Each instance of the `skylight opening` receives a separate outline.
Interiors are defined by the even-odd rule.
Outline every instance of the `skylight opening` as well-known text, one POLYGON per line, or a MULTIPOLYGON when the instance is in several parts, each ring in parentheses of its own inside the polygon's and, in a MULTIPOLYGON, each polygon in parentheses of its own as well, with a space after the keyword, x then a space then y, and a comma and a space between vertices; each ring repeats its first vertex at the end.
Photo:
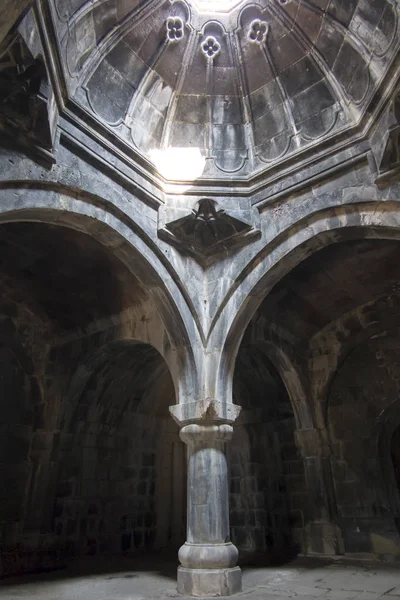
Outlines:
POLYGON ((240 5, 245 1, 243 0, 191 0, 191 4, 196 8, 198 12, 205 13, 228 13, 240 5))

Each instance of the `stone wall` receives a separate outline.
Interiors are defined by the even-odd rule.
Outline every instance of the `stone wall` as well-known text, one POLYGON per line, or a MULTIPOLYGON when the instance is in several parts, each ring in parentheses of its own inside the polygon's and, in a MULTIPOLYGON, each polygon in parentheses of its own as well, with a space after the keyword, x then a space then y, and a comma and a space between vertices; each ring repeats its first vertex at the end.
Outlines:
POLYGON ((44 383, 44 367, 48 352, 48 332, 42 322, 33 316, 21 298, 16 297, 15 291, 4 286, 4 293, 0 302, 0 386, 1 392, 0 455, 1 491, 0 514, 0 545, 2 552, 0 559, 0 574, 19 570, 22 563, 29 565, 30 559, 20 552, 20 546, 24 530, 28 539, 38 524, 38 514, 45 491, 43 487, 43 467, 49 460, 53 438, 47 434, 47 425, 51 409, 43 393, 44 383))
POLYGON ((400 556, 400 539, 394 516, 398 517, 395 507, 389 505, 387 490, 388 484, 385 467, 392 459, 389 452, 383 457, 380 451, 380 436, 384 433, 380 424, 380 415, 399 397, 400 381, 400 364, 399 360, 400 340, 399 330, 395 329, 376 336, 355 349, 339 369, 329 394, 328 421, 333 451, 332 466, 339 520, 344 539, 346 553, 372 553, 383 558, 400 556))
POLYGON ((289 556, 301 547, 306 494, 303 463, 294 442, 295 421, 287 393, 279 376, 265 355, 257 347, 242 349, 239 353, 235 375, 234 402, 242 406, 242 412, 234 429, 234 436, 228 450, 230 463, 231 488, 230 492, 232 541, 238 546, 244 560, 260 553, 267 553, 271 561, 289 556))
POLYGON ((71 452, 68 434, 61 437, 61 443, 66 446, 60 459, 60 470, 54 514, 54 532, 61 544, 74 554, 78 553, 89 554, 129 552, 138 549, 152 549, 157 541, 157 521, 166 517, 162 514, 157 514, 156 496, 160 491, 157 486, 156 460, 157 450, 157 437, 160 433, 161 425, 155 418, 144 418, 128 410, 123 416, 124 424, 123 430, 105 433, 99 424, 91 423, 91 433, 84 439, 75 435, 75 444, 71 452))
MULTIPOLYGON (((73 391, 67 398, 67 405, 63 411, 64 419, 60 433, 60 442, 55 466, 56 482, 54 517, 51 526, 60 546, 72 554, 121 553, 166 546, 170 543, 177 543, 165 523, 171 520, 173 498, 170 487, 173 477, 173 445, 179 443, 178 429, 168 415, 168 406, 174 402, 174 390, 170 375, 160 356, 151 346, 127 341, 110 343, 99 350, 98 345, 104 334, 97 334, 92 341, 96 360, 90 363, 90 375, 85 368, 73 382, 73 391)), ((80 341, 59 350, 69 365, 80 341)))
POLYGON ((10 223, 0 228, 0 281, 2 288, 0 303, 0 381, 2 416, 0 420, 0 467, 1 481, 0 534, 0 575, 54 568, 65 564, 71 555, 127 552, 171 545, 175 547, 184 540, 184 454, 177 427, 169 416, 168 407, 176 402, 174 385, 168 367, 157 348, 167 353, 170 347, 161 319, 143 288, 122 262, 91 236, 66 228, 37 223, 10 223))
POLYGON ((19 319, 19 332, 9 317, 0 321, 0 346, 3 417, 1 425, 1 466, 3 495, 0 514, 2 555, 0 564, 2 575, 63 566, 68 558, 79 554, 122 553, 172 546, 176 549, 185 539, 185 476, 183 444, 179 439, 177 427, 168 414, 168 405, 175 403, 175 392, 169 372, 160 355, 151 346, 127 340, 118 343, 120 328, 116 327, 51 348, 42 356, 40 347, 31 348, 35 356, 44 358, 36 370, 33 362, 25 356, 17 335, 26 340, 30 329, 19 319))

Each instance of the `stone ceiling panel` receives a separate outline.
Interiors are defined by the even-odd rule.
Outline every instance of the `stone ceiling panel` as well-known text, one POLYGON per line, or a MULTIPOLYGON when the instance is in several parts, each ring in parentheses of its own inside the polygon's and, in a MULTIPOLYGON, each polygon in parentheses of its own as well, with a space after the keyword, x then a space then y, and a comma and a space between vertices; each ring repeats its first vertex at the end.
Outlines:
POLYGON ((150 0, 139 3, 125 0, 52 0, 54 17, 70 96, 94 118, 156 167, 162 176, 171 180, 245 180, 299 153, 336 137, 360 122, 397 53, 399 44, 398 26, 399 4, 393 0, 264 0, 259 3, 238 2, 231 8, 224 3, 213 13, 201 2, 188 3, 181 0, 150 0))

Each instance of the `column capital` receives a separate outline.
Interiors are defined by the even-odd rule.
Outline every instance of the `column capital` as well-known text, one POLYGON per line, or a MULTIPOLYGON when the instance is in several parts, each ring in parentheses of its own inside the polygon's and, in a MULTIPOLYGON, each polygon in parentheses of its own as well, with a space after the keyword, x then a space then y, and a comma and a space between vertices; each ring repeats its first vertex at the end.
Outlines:
POLYGON ((206 399, 195 402, 174 405, 169 408, 171 414, 176 423, 181 427, 192 424, 209 425, 231 424, 236 420, 241 410, 240 406, 230 403, 219 402, 211 398, 206 399))
POLYGON ((327 431, 324 429, 314 429, 295 430, 294 435, 295 443, 303 458, 316 457, 328 457, 331 453, 330 445, 327 436, 327 431))
POLYGON ((180 432, 180 439, 187 444, 200 444, 204 445, 216 443, 224 443, 229 441, 232 437, 233 433, 233 429, 231 425, 227 424, 214 425, 210 424, 190 424, 183 427, 180 432))

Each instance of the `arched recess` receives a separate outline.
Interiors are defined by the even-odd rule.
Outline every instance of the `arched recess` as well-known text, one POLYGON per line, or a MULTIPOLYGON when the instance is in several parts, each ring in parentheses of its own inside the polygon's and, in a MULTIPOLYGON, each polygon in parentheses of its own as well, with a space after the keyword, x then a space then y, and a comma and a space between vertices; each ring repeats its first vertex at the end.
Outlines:
POLYGON ((232 398, 232 374, 237 353, 245 331, 251 319, 264 299, 274 287, 278 283, 299 264, 323 248, 342 241, 362 239, 371 239, 396 240, 400 239, 400 204, 394 200, 383 202, 366 202, 321 210, 291 225, 264 247, 262 251, 253 258, 251 262, 239 276, 229 291, 214 317, 210 330, 209 341, 211 347, 214 340, 223 337, 224 341, 221 360, 216 371, 216 394, 229 402, 232 398))
MULTIPOLYGON (((28 374, 29 386, 21 375, 30 422, 18 423, 17 416, 9 428, 19 434, 4 445, 0 462, 8 463, 10 454, 21 454, 20 464, 14 467, 19 480, 8 492, 10 504, 17 500, 18 488, 23 502, 17 518, 11 515, 2 530, 2 575, 58 566, 64 551, 52 530, 57 468, 60 445, 62 418, 70 382, 79 365, 104 344, 120 339, 133 339, 152 346, 168 367, 173 393, 167 396, 170 403, 185 399, 188 382, 194 380, 195 366, 189 333, 184 325, 189 316, 180 308, 184 303, 178 289, 176 304, 172 298, 174 282, 166 275, 162 265, 152 251, 135 232, 101 207, 84 200, 29 190, 21 208, 16 195, 4 193, 0 223, 0 278, 2 289, 0 338, 4 335, 3 324, 10 320, 16 323, 17 341, 32 358, 34 375, 28 374)), ((168 531, 163 538, 168 540, 168 531)))
MULTIPOLYGON (((330 520, 333 526, 331 532, 338 524, 344 533, 344 551, 397 556, 398 535, 393 528, 393 516, 383 513, 383 497, 364 506, 356 500, 367 497, 365 485, 358 493, 356 479, 352 478, 344 463, 351 463, 353 455, 358 456, 360 472, 372 474, 368 485, 374 488, 379 475, 377 467, 377 451, 368 465, 362 458, 368 455, 362 451, 362 445, 355 449, 356 441, 367 419, 362 411, 369 404, 361 402, 362 408, 349 407, 354 416, 350 426, 346 426, 345 407, 341 408, 341 423, 347 430, 347 441, 334 435, 325 414, 326 400, 315 391, 330 387, 318 388, 317 382, 330 368, 329 379, 357 342, 368 340, 368 327, 362 332, 356 331, 352 311, 366 305, 359 318, 372 321, 378 313, 375 306, 380 302, 383 306, 381 313, 388 317, 389 306, 395 318, 399 308, 398 294, 400 239, 396 213, 393 219, 388 216, 391 212, 383 208, 381 214, 357 214, 358 226, 352 224, 338 229, 341 221, 328 222, 332 227, 292 249, 288 261, 273 268, 270 282, 266 274, 264 282, 268 293, 260 300, 258 288, 247 301, 255 304, 266 322, 276 320, 274 343, 292 345, 292 355, 303 355, 301 379, 308 382, 308 397, 306 402, 311 418, 301 435, 312 428, 313 446, 304 447, 305 458, 309 456, 310 470, 307 477, 308 487, 312 484, 315 507, 312 526, 308 528, 312 537, 311 551, 330 546, 330 540, 313 534, 315 521, 330 520), (338 343, 344 345, 336 360, 328 364, 328 349, 315 345, 311 349, 310 342, 317 334, 337 322, 338 343), (334 268, 330 282, 318 283, 320 266, 328 272, 334 268), (288 270, 276 283, 277 268, 288 270), (336 278, 339 266, 343 271, 343 282, 336 278), (339 325, 346 322, 346 313, 348 321, 344 331, 339 325), (288 269, 295 259, 295 268, 288 269), (359 269, 352 269, 358 260, 359 269), (357 537, 365 543, 357 544, 357 537), (288 329, 282 333, 283 325, 288 329)), ((360 387, 373 394, 373 381, 361 378, 360 387)), ((387 388, 386 399, 396 397, 397 391, 392 386, 387 388)), ((366 369, 371 379, 377 373, 372 362, 366 369)), ((228 337, 226 356, 233 351, 232 338, 228 337)), ((350 386, 355 373, 354 364, 346 380, 350 386)), ((242 329, 235 332, 243 342, 248 338, 242 329)), ((380 335, 383 331, 376 327, 369 331, 370 335, 380 335)), ((242 304, 243 313, 238 315, 240 320, 249 307, 242 304)), ((368 435, 362 440, 369 445, 371 440, 368 435)), ((337 547, 343 548, 341 540, 337 547)), ((233 370, 230 364, 228 374, 233 370)))
POLYGON ((297 429, 308 429, 312 427, 313 419, 307 394, 307 378, 303 379, 304 370, 301 368, 301 364, 295 365, 293 359, 289 355, 283 343, 277 339, 272 342, 272 336, 267 333, 266 337, 258 337, 257 332, 254 337, 246 334, 253 328, 253 323, 257 321, 257 312, 250 323, 241 345, 241 347, 253 346, 259 348, 265 355, 267 362, 270 362, 273 368, 281 379, 285 387, 291 405, 297 429))
POLYGON ((259 555, 263 555, 263 561, 280 561, 293 557, 303 546, 303 529, 306 518, 307 494, 303 462, 295 443, 294 433, 299 416, 294 414, 294 405, 282 377, 282 372, 292 392, 301 394, 301 385, 288 358, 270 342, 249 341, 250 336, 245 336, 245 340, 240 347, 235 367, 233 390, 233 402, 243 408, 235 424, 233 439, 228 448, 231 482, 230 498, 232 539, 239 549, 242 562, 257 560, 259 555))
POLYGON ((174 402, 175 394, 172 379, 165 361, 153 346, 133 340, 120 340, 103 346, 74 379, 61 416, 59 447, 56 457, 57 465, 55 478, 57 482, 50 501, 52 520, 51 526, 58 548, 71 555, 117 554, 164 548, 171 545, 176 550, 185 539, 185 474, 183 445, 179 438, 178 427, 170 418, 168 408, 174 402))
POLYGON ((327 427, 329 423, 328 416, 328 406, 329 393, 337 373, 344 364, 353 351, 363 344, 368 344, 371 339, 385 335, 385 331, 396 330, 400 328, 399 300, 394 294, 387 303, 382 297, 375 301, 368 302, 331 323, 311 339, 310 346, 310 356, 309 363, 310 373, 315 372, 322 353, 325 356, 326 368, 318 370, 318 381, 313 381, 313 394, 315 398, 319 398, 321 407, 320 414, 322 427, 327 427))
POLYGON ((89 235, 107 249, 125 265, 147 291, 168 332, 168 337, 155 345, 170 366, 180 403, 197 392, 198 382, 195 375, 197 367, 194 349, 196 345, 201 344, 199 331, 190 304, 179 281, 166 267, 165 258, 162 254, 136 223, 120 210, 98 197, 92 197, 86 192, 67 189, 58 190, 47 186, 43 189, 25 187, 19 190, 18 183, 3 183, 1 192, 0 223, 25 222, 33 222, 46 223, 66 227, 89 235), (19 197, 23 193, 23 202, 19 197))

